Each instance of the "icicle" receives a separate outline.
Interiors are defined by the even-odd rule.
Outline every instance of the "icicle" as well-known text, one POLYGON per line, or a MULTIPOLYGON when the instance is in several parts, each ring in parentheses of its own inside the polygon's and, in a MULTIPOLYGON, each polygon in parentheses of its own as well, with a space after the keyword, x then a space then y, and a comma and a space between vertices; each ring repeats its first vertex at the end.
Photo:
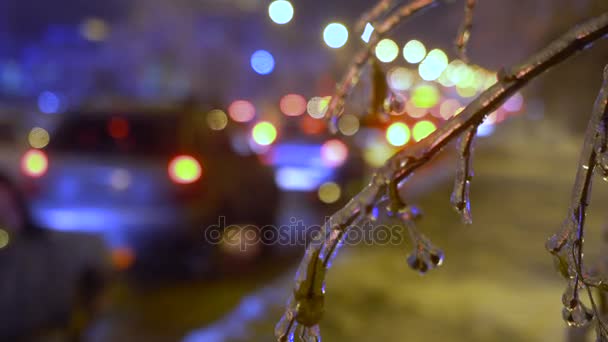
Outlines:
POLYGON ((408 265, 414 270, 419 272, 421 274, 425 274, 426 272, 442 265, 444 260, 444 254, 442 250, 434 246, 431 241, 418 231, 413 222, 409 221, 407 223, 408 230, 414 246, 414 251, 408 256, 407 261, 408 265))
POLYGON ((593 320, 594 316, 593 311, 589 309, 581 302, 577 301, 575 306, 572 308, 563 308, 562 313, 563 318, 570 327, 582 327, 587 325, 593 320))
POLYGON ((459 154, 457 170, 454 188, 451 198, 451 202, 457 212, 461 214, 463 222, 466 224, 472 224, 472 218, 470 210, 470 199, 469 195, 470 191, 470 183, 473 176, 472 163, 473 141, 477 130, 477 126, 473 126, 466 131, 460 139, 458 146, 459 154))
POLYGON ((321 338, 319 326, 317 325, 316 325, 312 327, 301 327, 301 331, 300 336, 302 342, 321 342, 321 338))

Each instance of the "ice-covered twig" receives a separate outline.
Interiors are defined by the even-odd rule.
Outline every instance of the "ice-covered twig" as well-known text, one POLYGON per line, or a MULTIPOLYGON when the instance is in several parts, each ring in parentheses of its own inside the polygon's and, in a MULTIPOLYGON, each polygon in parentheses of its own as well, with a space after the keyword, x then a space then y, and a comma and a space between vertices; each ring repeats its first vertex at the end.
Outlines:
POLYGON ((473 22, 475 6, 476 6, 477 0, 465 0, 464 18, 462 23, 455 43, 460 59, 467 63, 468 63, 468 59, 466 51, 468 40, 469 42, 473 22))
POLYGON ((605 67, 603 78, 603 83, 595 104, 585 135, 585 139, 572 193, 570 206, 567 217, 563 224, 561 231, 549 238, 547 245, 548 250, 557 257, 562 265, 563 272, 569 279, 569 285, 564 296, 568 295, 569 301, 564 301, 564 317, 569 325, 579 326, 591 320, 594 316, 589 312, 580 315, 581 310, 585 309, 578 297, 578 290, 583 287, 587 290, 590 301, 593 305, 593 312, 597 318, 600 332, 606 330, 601 320, 590 290, 589 286, 600 286, 604 281, 591 278, 584 272, 583 253, 586 211, 589 204, 592 182, 595 169, 600 167, 598 153, 604 153, 606 146, 606 123, 608 119, 608 66, 605 67))
POLYGON ((381 0, 376 4, 369 10, 362 15, 359 19, 355 25, 355 32, 361 33, 364 29, 367 24, 375 21, 387 12, 395 3, 400 2, 397 0, 381 0))
MULTIPOLYGON (((417 144, 404 148, 391 157, 374 175, 371 182, 343 208, 330 217, 331 227, 343 227, 348 231, 348 223, 353 222, 366 210, 374 208, 385 193, 387 185, 392 182, 400 183, 415 171, 434 157, 442 148, 472 127, 478 126, 488 114, 495 110, 511 96, 538 75, 608 34, 608 13, 604 13, 572 29, 524 63, 504 70, 496 83, 482 93, 474 100, 457 116, 449 120, 440 128, 417 144)), ((294 327, 299 324, 309 328, 315 327, 320 319, 321 314, 313 315, 314 320, 301 312, 300 308, 311 307, 310 297, 292 296, 288 303, 286 312, 276 330, 277 338, 282 341, 298 335, 292 334, 294 327)), ((315 269, 326 265, 317 261, 320 251, 327 242, 323 241, 309 246, 298 272, 294 293, 314 293, 313 284, 319 284, 317 277, 326 272, 315 269), (300 270, 308 270, 303 277, 300 270)), ((586 190, 582 197, 575 191, 575 198, 586 198, 586 190)))
POLYGON ((330 121, 330 128, 336 132, 336 119, 342 112, 345 100, 352 90, 358 83, 364 67, 371 56, 373 50, 382 37, 388 33, 400 23, 413 15, 431 7, 444 0, 414 0, 400 6, 389 16, 381 22, 377 24, 368 44, 358 52, 352 62, 349 66, 343 78, 339 84, 327 107, 326 116, 330 121))
POLYGON ((459 155, 454 188, 451 197, 451 202, 457 212, 461 214, 463 222, 466 224, 472 224, 472 219, 470 207, 470 185, 473 175, 472 163, 473 143, 477 130, 477 126, 472 126, 462 136, 458 145, 458 151, 459 155))

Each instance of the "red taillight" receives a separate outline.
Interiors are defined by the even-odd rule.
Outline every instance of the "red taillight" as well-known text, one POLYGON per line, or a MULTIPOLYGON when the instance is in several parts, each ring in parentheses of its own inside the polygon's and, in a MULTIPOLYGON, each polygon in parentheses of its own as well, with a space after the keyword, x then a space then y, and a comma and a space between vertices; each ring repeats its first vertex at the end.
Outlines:
POLYGON ((21 168, 23 173, 28 176, 37 178, 43 176, 47 172, 48 168, 48 159, 46 155, 43 151, 35 149, 31 149, 24 154, 21 160, 21 168))
POLYGON ((180 184, 190 184, 195 182, 201 178, 202 172, 202 168, 199 162, 194 158, 190 156, 186 155, 181 155, 172 159, 169 164, 168 170, 169 176, 173 182, 180 184))

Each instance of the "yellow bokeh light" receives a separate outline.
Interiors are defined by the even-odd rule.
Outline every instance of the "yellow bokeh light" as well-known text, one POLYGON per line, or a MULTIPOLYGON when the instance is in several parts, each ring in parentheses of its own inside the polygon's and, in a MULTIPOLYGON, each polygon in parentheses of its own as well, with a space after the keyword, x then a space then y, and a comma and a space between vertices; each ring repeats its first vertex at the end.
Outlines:
POLYGON ((333 182, 326 182, 319 187, 318 192, 319 199, 323 202, 327 204, 334 203, 340 199, 341 195, 341 190, 339 185, 333 182))
POLYGON ((215 109, 210 111, 207 115, 206 120, 209 127, 213 130, 222 130, 226 127, 228 122, 228 118, 225 112, 221 110, 217 109, 215 109))
POLYGON ((440 98, 440 94, 438 89, 434 85, 430 84, 424 84, 417 87, 413 90, 411 99, 414 105, 419 108, 430 108, 435 106, 438 102, 440 98))
POLYGON ((255 142, 260 145, 265 146, 272 144, 276 139, 277 135, 277 131, 275 127, 272 123, 268 122, 258 122, 254 127, 252 131, 252 137, 255 142))
POLYGON ((172 179, 176 182, 182 184, 188 184, 193 182, 197 180, 201 177, 202 171, 201 165, 199 164, 197 160, 190 156, 179 156, 172 160, 169 166, 169 172, 172 179))
POLYGON ((338 127, 341 133, 347 136, 351 136, 357 133, 359 129, 360 125, 359 119, 355 116, 350 114, 346 114, 341 116, 338 122, 338 127))
POLYGON ((384 142, 384 140, 380 140, 373 143, 366 147, 363 151, 363 159, 372 167, 380 167, 395 153, 395 148, 384 142))
POLYGON ((417 40, 411 40, 404 46, 403 51, 403 55, 406 61, 413 64, 421 62, 425 58, 426 52, 426 48, 423 43, 417 40))
POLYGON ((436 130, 436 128, 435 124, 429 121, 425 120, 423 120, 415 124, 412 130, 413 137, 416 142, 420 141, 427 137, 428 136, 436 130))
POLYGON ((104 20, 97 18, 87 18, 82 24, 80 30, 82 36, 91 41, 97 42, 105 40, 109 34, 109 30, 108 26, 104 20))
POLYGON ((307 111, 310 116, 314 118, 322 118, 325 114, 331 97, 314 97, 309 100, 307 104, 307 111))
POLYGON ((446 54, 442 50, 438 49, 432 49, 428 54, 424 60, 420 63, 419 68, 419 74, 422 79, 429 81, 436 80, 448 66, 448 59, 446 54))
POLYGON ((380 61, 385 63, 389 63, 393 61, 398 57, 399 53, 399 47, 393 40, 389 39, 383 39, 376 45, 375 52, 376 56, 380 61))
POLYGON ((10 237, 7 231, 3 229, 0 228, 0 249, 1 249, 5 247, 9 244, 10 241, 10 237))
POLYGON ((50 136, 47 130, 43 128, 38 127, 34 127, 28 134, 28 141, 31 147, 39 149, 46 147, 50 141, 50 136))
POLYGON ((386 138, 389 143, 394 146, 402 146, 408 143, 411 137, 411 133, 409 127, 405 123, 399 122, 391 124, 388 128, 386 132, 386 138))
POLYGON ((390 70, 388 74, 388 81, 389 85, 392 89, 401 91, 408 90, 412 86, 414 79, 413 73, 409 69, 401 67, 397 67, 390 70))
POLYGON ((477 89, 474 87, 469 86, 467 87, 463 87, 457 86, 456 88, 457 94, 464 98, 469 98, 475 96, 477 93, 477 89))

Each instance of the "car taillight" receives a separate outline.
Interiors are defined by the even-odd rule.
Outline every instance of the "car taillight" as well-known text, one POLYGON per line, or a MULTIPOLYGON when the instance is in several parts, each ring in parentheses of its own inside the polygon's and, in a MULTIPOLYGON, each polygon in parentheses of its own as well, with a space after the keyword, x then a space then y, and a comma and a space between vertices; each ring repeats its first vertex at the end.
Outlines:
POLYGON ((174 182, 180 184, 189 184, 193 183, 197 181, 201 178, 202 174, 202 168, 199 162, 194 158, 190 156, 186 155, 181 155, 172 159, 169 164, 168 171, 170 179, 174 182))
POLYGON ((49 163, 47 156, 43 151, 35 149, 31 149, 26 152, 23 156, 21 160, 21 169, 24 174, 28 176, 36 178, 41 177, 47 172, 49 163))

